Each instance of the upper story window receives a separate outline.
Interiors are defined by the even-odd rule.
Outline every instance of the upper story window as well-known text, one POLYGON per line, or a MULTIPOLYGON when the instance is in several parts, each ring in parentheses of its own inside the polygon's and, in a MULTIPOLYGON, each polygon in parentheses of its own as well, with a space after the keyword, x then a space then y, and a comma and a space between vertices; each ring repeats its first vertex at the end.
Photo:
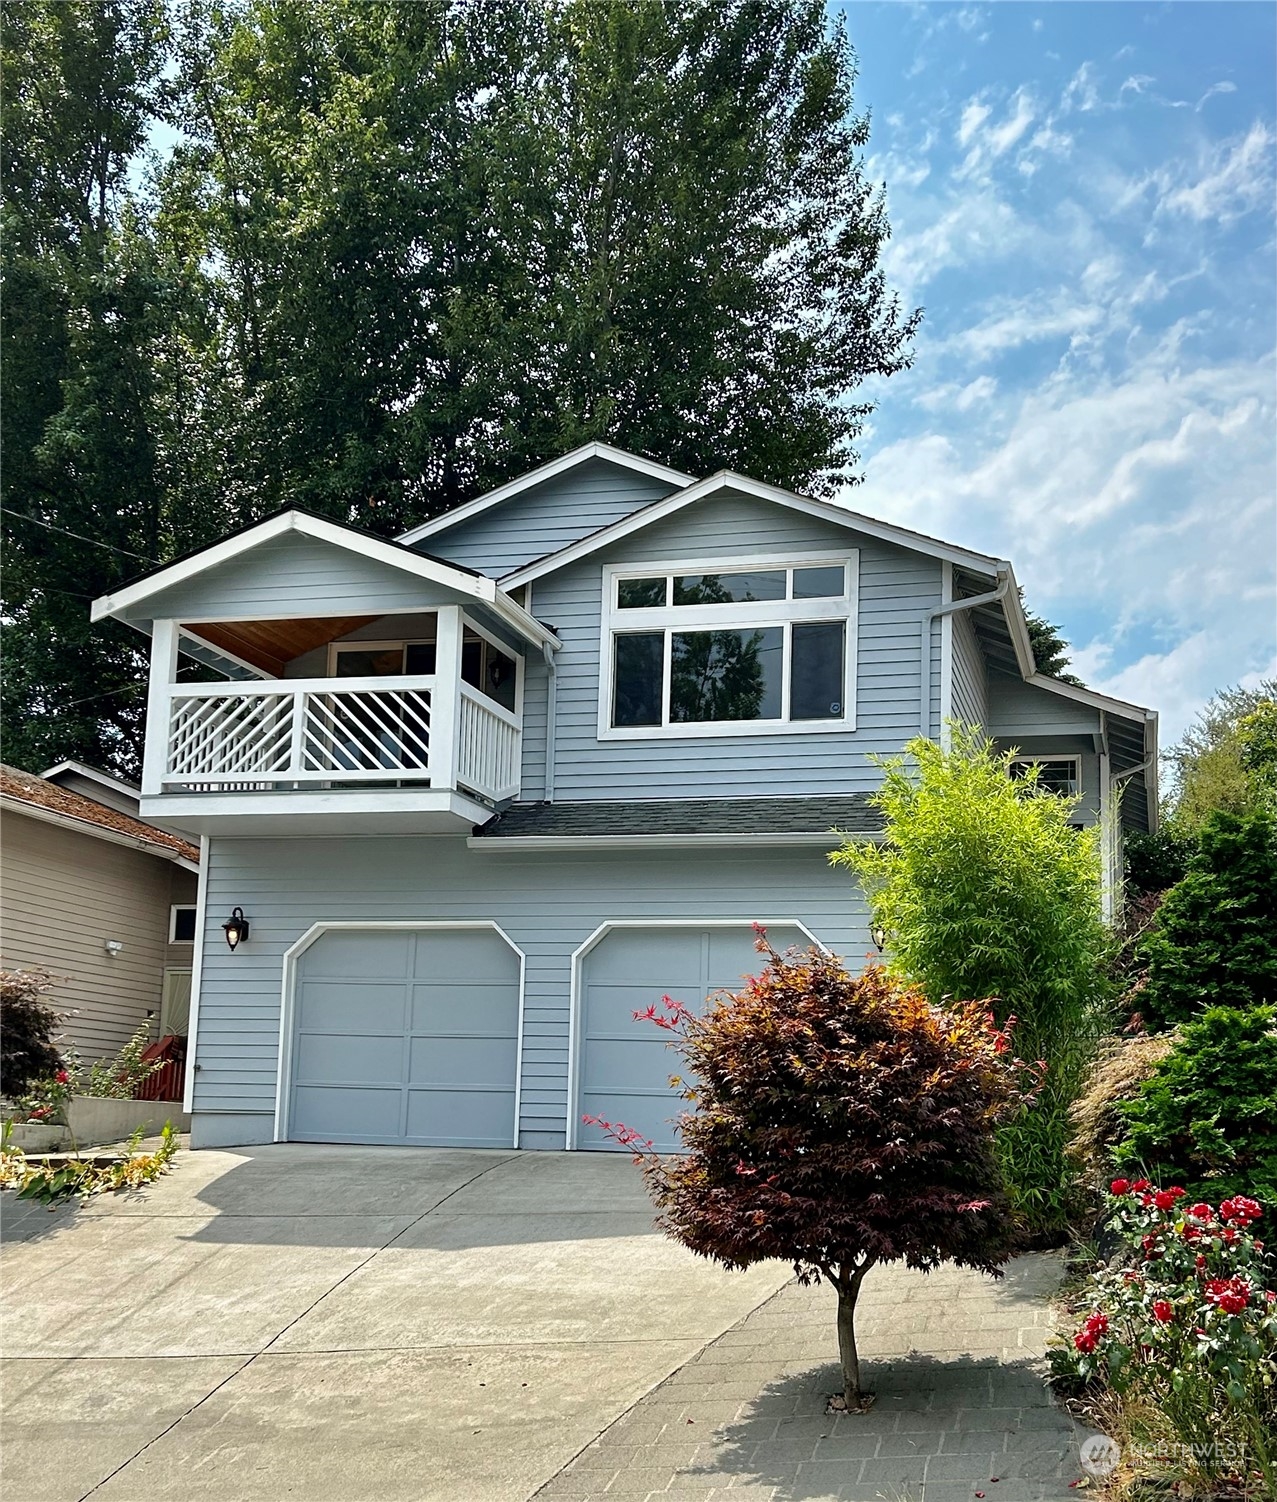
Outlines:
POLYGON ((857 557, 853 556, 667 565, 640 570, 605 570, 603 670, 599 733, 601 737, 690 736, 846 728, 853 726, 857 557))
MULTIPOLYGON (((340 678, 415 675, 427 676, 436 673, 437 657, 435 641, 401 642, 339 642, 333 644, 333 676, 340 678)), ((485 634, 466 624, 462 636, 461 679, 503 708, 514 713, 517 705, 518 665, 516 659, 485 634)))
POLYGON ((1038 768, 1037 788, 1039 792, 1067 796, 1077 796, 1081 790, 1080 758, 1076 756, 1061 756, 1029 757, 1014 758, 1010 764, 1010 773, 1013 779, 1022 779, 1031 767, 1038 768))

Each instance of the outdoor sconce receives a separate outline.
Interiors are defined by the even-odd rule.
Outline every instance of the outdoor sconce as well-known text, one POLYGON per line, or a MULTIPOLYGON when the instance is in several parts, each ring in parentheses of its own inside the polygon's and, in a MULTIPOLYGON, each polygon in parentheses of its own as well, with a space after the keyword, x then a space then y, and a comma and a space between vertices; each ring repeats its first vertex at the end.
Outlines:
POLYGON ((880 923, 875 923, 870 930, 870 935, 877 949, 880 953, 884 950, 887 934, 885 927, 880 923))
POLYGON ((248 940, 250 929, 250 922, 245 918, 242 907, 237 906, 233 908, 231 917, 222 925, 229 948, 234 951, 242 941, 248 940))

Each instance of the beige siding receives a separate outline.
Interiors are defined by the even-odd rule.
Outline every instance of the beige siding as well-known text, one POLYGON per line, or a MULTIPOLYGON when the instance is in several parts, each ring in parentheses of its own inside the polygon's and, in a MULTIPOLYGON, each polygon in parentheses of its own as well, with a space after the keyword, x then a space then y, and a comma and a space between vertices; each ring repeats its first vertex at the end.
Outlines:
POLYGON ((56 1005, 77 1014, 67 1020, 62 1047, 76 1046, 85 1062, 115 1054, 143 1021, 158 1026, 164 964, 189 964, 190 946, 168 946, 169 902, 194 900, 195 877, 161 858, 6 810, 0 817, 0 959, 6 967, 44 965, 58 979, 53 998, 56 1005), (124 949, 112 959, 103 947, 109 938, 123 942, 124 949))

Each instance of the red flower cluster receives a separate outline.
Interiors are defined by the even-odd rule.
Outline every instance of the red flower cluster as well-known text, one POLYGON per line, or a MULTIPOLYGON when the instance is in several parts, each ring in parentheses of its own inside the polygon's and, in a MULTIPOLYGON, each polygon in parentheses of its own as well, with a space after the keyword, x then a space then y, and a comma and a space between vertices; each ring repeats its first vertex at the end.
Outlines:
POLYGON ((1226 1223, 1244 1229, 1262 1216, 1262 1208, 1255 1200, 1240 1195, 1222 1202, 1219 1209, 1220 1219, 1226 1223))
POLYGON ((62 1084, 67 1084, 71 1081, 68 1072, 64 1069, 60 1069, 56 1072, 54 1077, 57 1083, 62 1084))
POLYGON ((1228 1279, 1214 1279, 1207 1282, 1205 1289, 1205 1299, 1227 1314, 1238 1314, 1247 1308, 1252 1290, 1246 1280, 1240 1277, 1233 1277, 1228 1279))
POLYGON ((1152 1312, 1155 1319, 1161 1323, 1171 1323, 1175 1317, 1173 1307, 1167 1300, 1155 1300, 1152 1305, 1152 1312))
POLYGON ((1085 1322, 1083 1329, 1074 1336, 1074 1344, 1078 1351, 1089 1355, 1096 1349, 1099 1339, 1107 1333, 1109 1328, 1109 1321, 1107 1316, 1099 1311, 1089 1316, 1085 1322))

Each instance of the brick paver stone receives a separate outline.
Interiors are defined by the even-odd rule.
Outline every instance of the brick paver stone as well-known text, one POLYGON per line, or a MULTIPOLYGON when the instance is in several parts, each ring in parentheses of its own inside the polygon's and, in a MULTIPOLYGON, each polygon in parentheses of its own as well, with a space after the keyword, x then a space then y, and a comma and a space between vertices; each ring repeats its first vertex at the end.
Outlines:
POLYGON ((827 1399, 839 1387, 833 1293, 826 1288, 790 1284, 649 1393, 535 1494, 538 1502, 597 1497, 602 1502, 749 1502, 974 1502, 980 1492, 990 1502, 1071 1502, 1083 1432, 1055 1405, 1044 1383, 1049 1298, 1062 1276, 1060 1259, 1050 1253, 1016 1258, 1001 1281, 949 1267, 925 1276, 896 1267, 875 1269, 865 1281, 857 1316, 863 1379, 877 1396, 867 1415, 828 1414, 827 1399))

